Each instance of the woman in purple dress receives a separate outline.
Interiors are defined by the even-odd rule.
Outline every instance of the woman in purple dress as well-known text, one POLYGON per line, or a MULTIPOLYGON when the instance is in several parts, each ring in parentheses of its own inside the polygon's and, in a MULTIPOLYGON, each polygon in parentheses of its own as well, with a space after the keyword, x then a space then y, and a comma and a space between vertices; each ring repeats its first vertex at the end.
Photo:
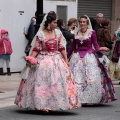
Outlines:
POLYGON ((79 22, 79 26, 80 26, 76 34, 72 44, 68 52, 68 57, 70 60, 70 67, 72 71, 76 84, 77 85, 79 98, 82 104, 92 104, 105 103, 110 102, 116 100, 114 89, 112 82, 108 74, 106 69, 103 64, 99 62, 97 51, 104 50, 108 50, 108 48, 104 47, 99 47, 98 42, 97 44, 96 34, 94 30, 92 30, 91 24, 89 19, 88 16, 84 15, 80 17, 79 22))

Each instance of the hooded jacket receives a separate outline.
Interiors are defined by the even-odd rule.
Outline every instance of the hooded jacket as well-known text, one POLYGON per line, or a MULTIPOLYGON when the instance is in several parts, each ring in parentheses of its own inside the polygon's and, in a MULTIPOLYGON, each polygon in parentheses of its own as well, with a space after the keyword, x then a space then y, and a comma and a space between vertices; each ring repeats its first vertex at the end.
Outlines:
POLYGON ((8 31, 6 30, 1 30, 1 34, 0 43, 0 54, 12 54, 12 47, 11 42, 9 38, 2 38, 3 34, 8 33, 8 31))

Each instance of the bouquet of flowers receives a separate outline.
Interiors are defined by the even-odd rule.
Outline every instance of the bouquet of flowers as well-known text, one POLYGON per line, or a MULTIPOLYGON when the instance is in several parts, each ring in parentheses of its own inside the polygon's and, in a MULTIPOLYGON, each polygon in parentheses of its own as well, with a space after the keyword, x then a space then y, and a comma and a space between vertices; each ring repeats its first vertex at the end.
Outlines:
POLYGON ((27 56, 22 58, 26 61, 26 64, 21 73, 22 80, 23 79, 27 79, 31 65, 32 67, 35 66, 36 66, 37 62, 36 58, 35 58, 31 56, 27 56))

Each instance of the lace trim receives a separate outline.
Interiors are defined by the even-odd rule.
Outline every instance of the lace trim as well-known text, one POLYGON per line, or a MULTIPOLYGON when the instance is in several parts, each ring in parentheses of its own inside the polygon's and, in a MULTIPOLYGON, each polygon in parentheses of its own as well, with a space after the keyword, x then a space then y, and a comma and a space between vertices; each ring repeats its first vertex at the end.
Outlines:
POLYGON ((44 41, 45 37, 43 31, 40 31, 38 35, 37 33, 37 35, 40 41, 44 41))
POLYGON ((55 29, 56 38, 59 38, 60 36, 61 31, 57 29, 55 29))
MULTIPOLYGON (((48 38, 45 38, 43 31, 40 31, 38 35, 37 33, 38 38, 42 41, 43 41, 48 38)), ((55 29, 55 38, 59 38, 60 36, 60 31, 57 29, 55 29)))
POLYGON ((45 51, 41 51, 40 54, 45 55, 49 55, 52 56, 50 55, 60 54, 60 52, 59 51, 51 52, 45 51))
POLYGON ((89 30, 88 36, 80 36, 76 35, 75 38, 76 39, 80 40, 80 43, 83 44, 83 41, 88 39, 92 37, 91 36, 93 32, 93 30, 89 30))

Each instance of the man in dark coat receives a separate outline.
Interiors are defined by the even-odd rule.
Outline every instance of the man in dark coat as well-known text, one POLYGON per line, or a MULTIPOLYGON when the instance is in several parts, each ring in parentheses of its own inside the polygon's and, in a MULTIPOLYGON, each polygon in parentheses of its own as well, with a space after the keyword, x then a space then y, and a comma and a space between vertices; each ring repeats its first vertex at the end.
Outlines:
POLYGON ((25 49, 26 56, 30 55, 29 54, 30 49, 31 47, 31 43, 35 35, 35 27, 36 21, 35 17, 32 17, 30 23, 30 24, 27 32, 26 32, 24 27, 24 34, 26 38, 28 41, 28 43, 25 49))
POLYGON ((97 23, 95 27, 95 31, 97 32, 97 30, 101 27, 102 27, 101 23, 104 18, 104 15, 101 13, 99 13, 96 15, 97 17, 96 21, 97 19, 97 23))
POLYGON ((67 44, 66 46, 67 50, 67 52, 69 48, 73 39, 74 39, 74 34, 73 34, 65 28, 65 25, 63 20, 61 19, 60 18, 57 22, 57 24, 62 33, 66 40, 67 44))

